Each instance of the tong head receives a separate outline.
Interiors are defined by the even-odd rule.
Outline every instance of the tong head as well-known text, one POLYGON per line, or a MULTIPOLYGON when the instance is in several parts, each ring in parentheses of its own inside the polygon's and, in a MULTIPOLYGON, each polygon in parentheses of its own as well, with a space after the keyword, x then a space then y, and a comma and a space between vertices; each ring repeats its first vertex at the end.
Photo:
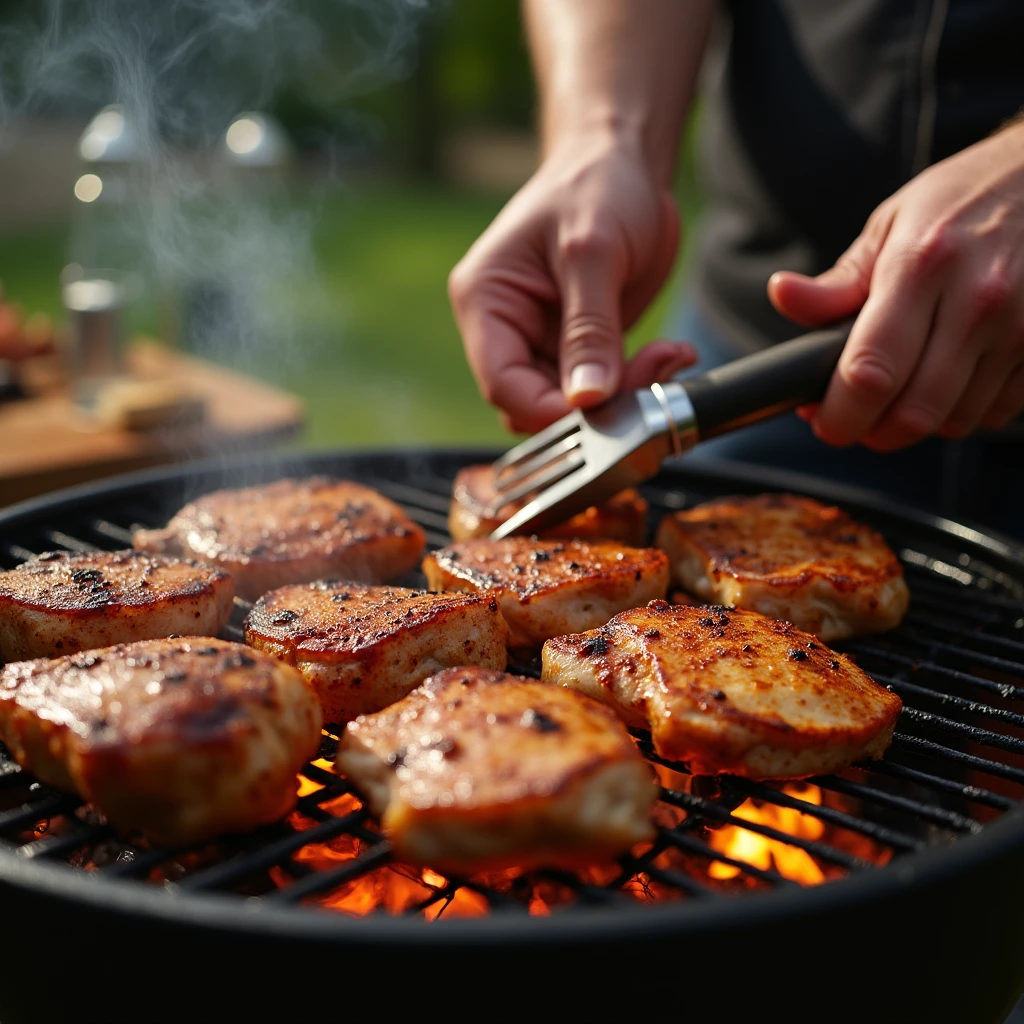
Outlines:
POLYGON ((496 493, 489 512, 494 515, 506 505, 533 494, 533 498, 491 533, 492 541, 515 534, 532 533, 561 522, 589 507, 600 504, 626 487, 634 486, 656 475, 664 458, 673 453, 673 442, 662 404, 653 389, 645 388, 619 395, 593 410, 575 410, 506 453, 493 464, 496 493))

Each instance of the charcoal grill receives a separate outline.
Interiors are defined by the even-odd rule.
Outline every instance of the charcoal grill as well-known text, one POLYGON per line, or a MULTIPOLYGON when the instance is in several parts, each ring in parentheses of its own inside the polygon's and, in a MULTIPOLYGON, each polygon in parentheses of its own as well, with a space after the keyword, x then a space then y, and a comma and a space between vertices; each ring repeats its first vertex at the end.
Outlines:
MULTIPOLYGON (((681 821, 662 827, 653 848, 601 875, 542 870, 517 881, 433 877, 423 895, 402 908, 359 917, 323 907, 322 899, 391 864, 390 848, 339 776, 310 763, 298 817, 194 851, 153 849, 121 841, 76 798, 41 786, 17 769, 0 746, 0 915, 6 939, 0 961, 0 1019, 211 1019, 220 1014, 276 1019, 367 1009, 390 1015, 431 1012, 511 1019, 639 1020, 710 1012, 727 1021, 780 1013, 786 1019, 1003 1022, 1024 983, 1024 552, 1013 543, 806 477, 724 463, 714 466, 682 462, 643 487, 653 516, 722 494, 788 489, 839 504, 883 533, 902 559, 913 596, 910 613, 893 634, 838 644, 906 703, 886 759, 812 781, 827 797, 820 807, 772 786, 730 778, 711 783, 668 774, 661 804, 686 812, 681 821), (796 884, 773 864, 758 868, 713 847, 715 834, 733 824, 808 853, 829 878, 815 887, 796 884), (769 806, 799 809, 827 830, 813 839, 735 816, 751 796, 769 806), (347 838, 357 854, 326 865, 301 859, 301 850, 347 838), (452 918, 462 892, 487 909, 483 917, 452 918), (556 906, 544 917, 529 912, 538 891, 558 892, 556 906), (740 872, 729 883, 713 883, 704 868, 718 862, 740 872)), ((432 548, 447 542, 446 515, 453 476, 461 465, 493 459, 495 451, 448 450, 325 454, 197 464, 137 474, 37 499, 0 513, 0 559, 6 568, 42 550, 124 547, 135 527, 160 525, 184 502, 207 490, 317 472, 359 479, 398 501, 424 528, 432 548)), ((239 602, 227 635, 238 640, 246 606, 239 602)), ((327 734, 321 754, 329 759, 335 741, 327 734)), ((657 762, 646 736, 637 737, 647 756, 657 762)))

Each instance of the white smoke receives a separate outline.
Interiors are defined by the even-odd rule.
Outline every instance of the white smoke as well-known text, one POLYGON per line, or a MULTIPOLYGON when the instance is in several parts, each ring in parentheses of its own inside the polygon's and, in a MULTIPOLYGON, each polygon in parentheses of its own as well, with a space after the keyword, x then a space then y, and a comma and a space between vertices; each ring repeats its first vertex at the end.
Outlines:
POLYGON ((202 353, 244 364, 251 358, 265 368, 308 356, 293 344, 298 305, 315 301, 316 279, 310 234, 316 209, 308 200, 297 207, 284 201, 279 182, 251 187, 243 175, 215 174, 217 145, 234 116, 270 104, 283 87, 334 110, 347 98, 401 78, 411 72, 419 26, 432 7, 430 0, 40 0, 22 5, 22 16, 0 26, 0 146, 16 144, 18 124, 25 116, 70 108, 86 113, 114 103, 122 107, 140 149, 141 200, 124 226, 156 287, 172 290, 187 318, 189 304, 202 306, 197 321, 202 353))

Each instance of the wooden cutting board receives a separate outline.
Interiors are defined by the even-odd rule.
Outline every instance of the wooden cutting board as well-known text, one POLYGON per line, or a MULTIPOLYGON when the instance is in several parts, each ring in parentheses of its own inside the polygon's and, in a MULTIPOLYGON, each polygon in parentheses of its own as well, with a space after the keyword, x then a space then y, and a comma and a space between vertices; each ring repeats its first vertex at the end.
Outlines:
POLYGON ((236 453, 270 448, 298 434, 304 423, 304 405, 299 397, 245 375, 175 351, 154 341, 138 340, 128 347, 125 360, 134 377, 177 382, 204 400, 205 416, 196 422, 145 430, 132 430, 97 424, 76 407, 60 374, 38 367, 24 369, 30 397, 0 403, 0 507, 63 487, 145 467, 222 453, 236 453))

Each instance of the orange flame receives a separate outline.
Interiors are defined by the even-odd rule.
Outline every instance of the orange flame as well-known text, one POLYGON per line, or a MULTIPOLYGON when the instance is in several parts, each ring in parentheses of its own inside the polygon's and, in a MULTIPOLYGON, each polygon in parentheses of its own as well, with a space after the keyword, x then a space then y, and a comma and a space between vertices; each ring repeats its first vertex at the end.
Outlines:
MULTIPOLYGON (((814 859, 803 849, 759 834, 737 825, 730 824, 710 834, 709 843, 715 851, 764 870, 774 869, 785 877, 805 885, 816 885, 825 881, 826 876, 814 859)), ((732 812, 733 816, 752 823, 761 824, 801 839, 819 840, 825 832, 825 823, 796 809, 749 799, 732 812)), ((783 793, 819 807, 823 800, 821 788, 812 785, 791 783, 782 788, 783 793)), ((711 878, 722 880, 730 879, 740 874, 741 869, 733 865, 715 861, 707 870, 711 878)))

